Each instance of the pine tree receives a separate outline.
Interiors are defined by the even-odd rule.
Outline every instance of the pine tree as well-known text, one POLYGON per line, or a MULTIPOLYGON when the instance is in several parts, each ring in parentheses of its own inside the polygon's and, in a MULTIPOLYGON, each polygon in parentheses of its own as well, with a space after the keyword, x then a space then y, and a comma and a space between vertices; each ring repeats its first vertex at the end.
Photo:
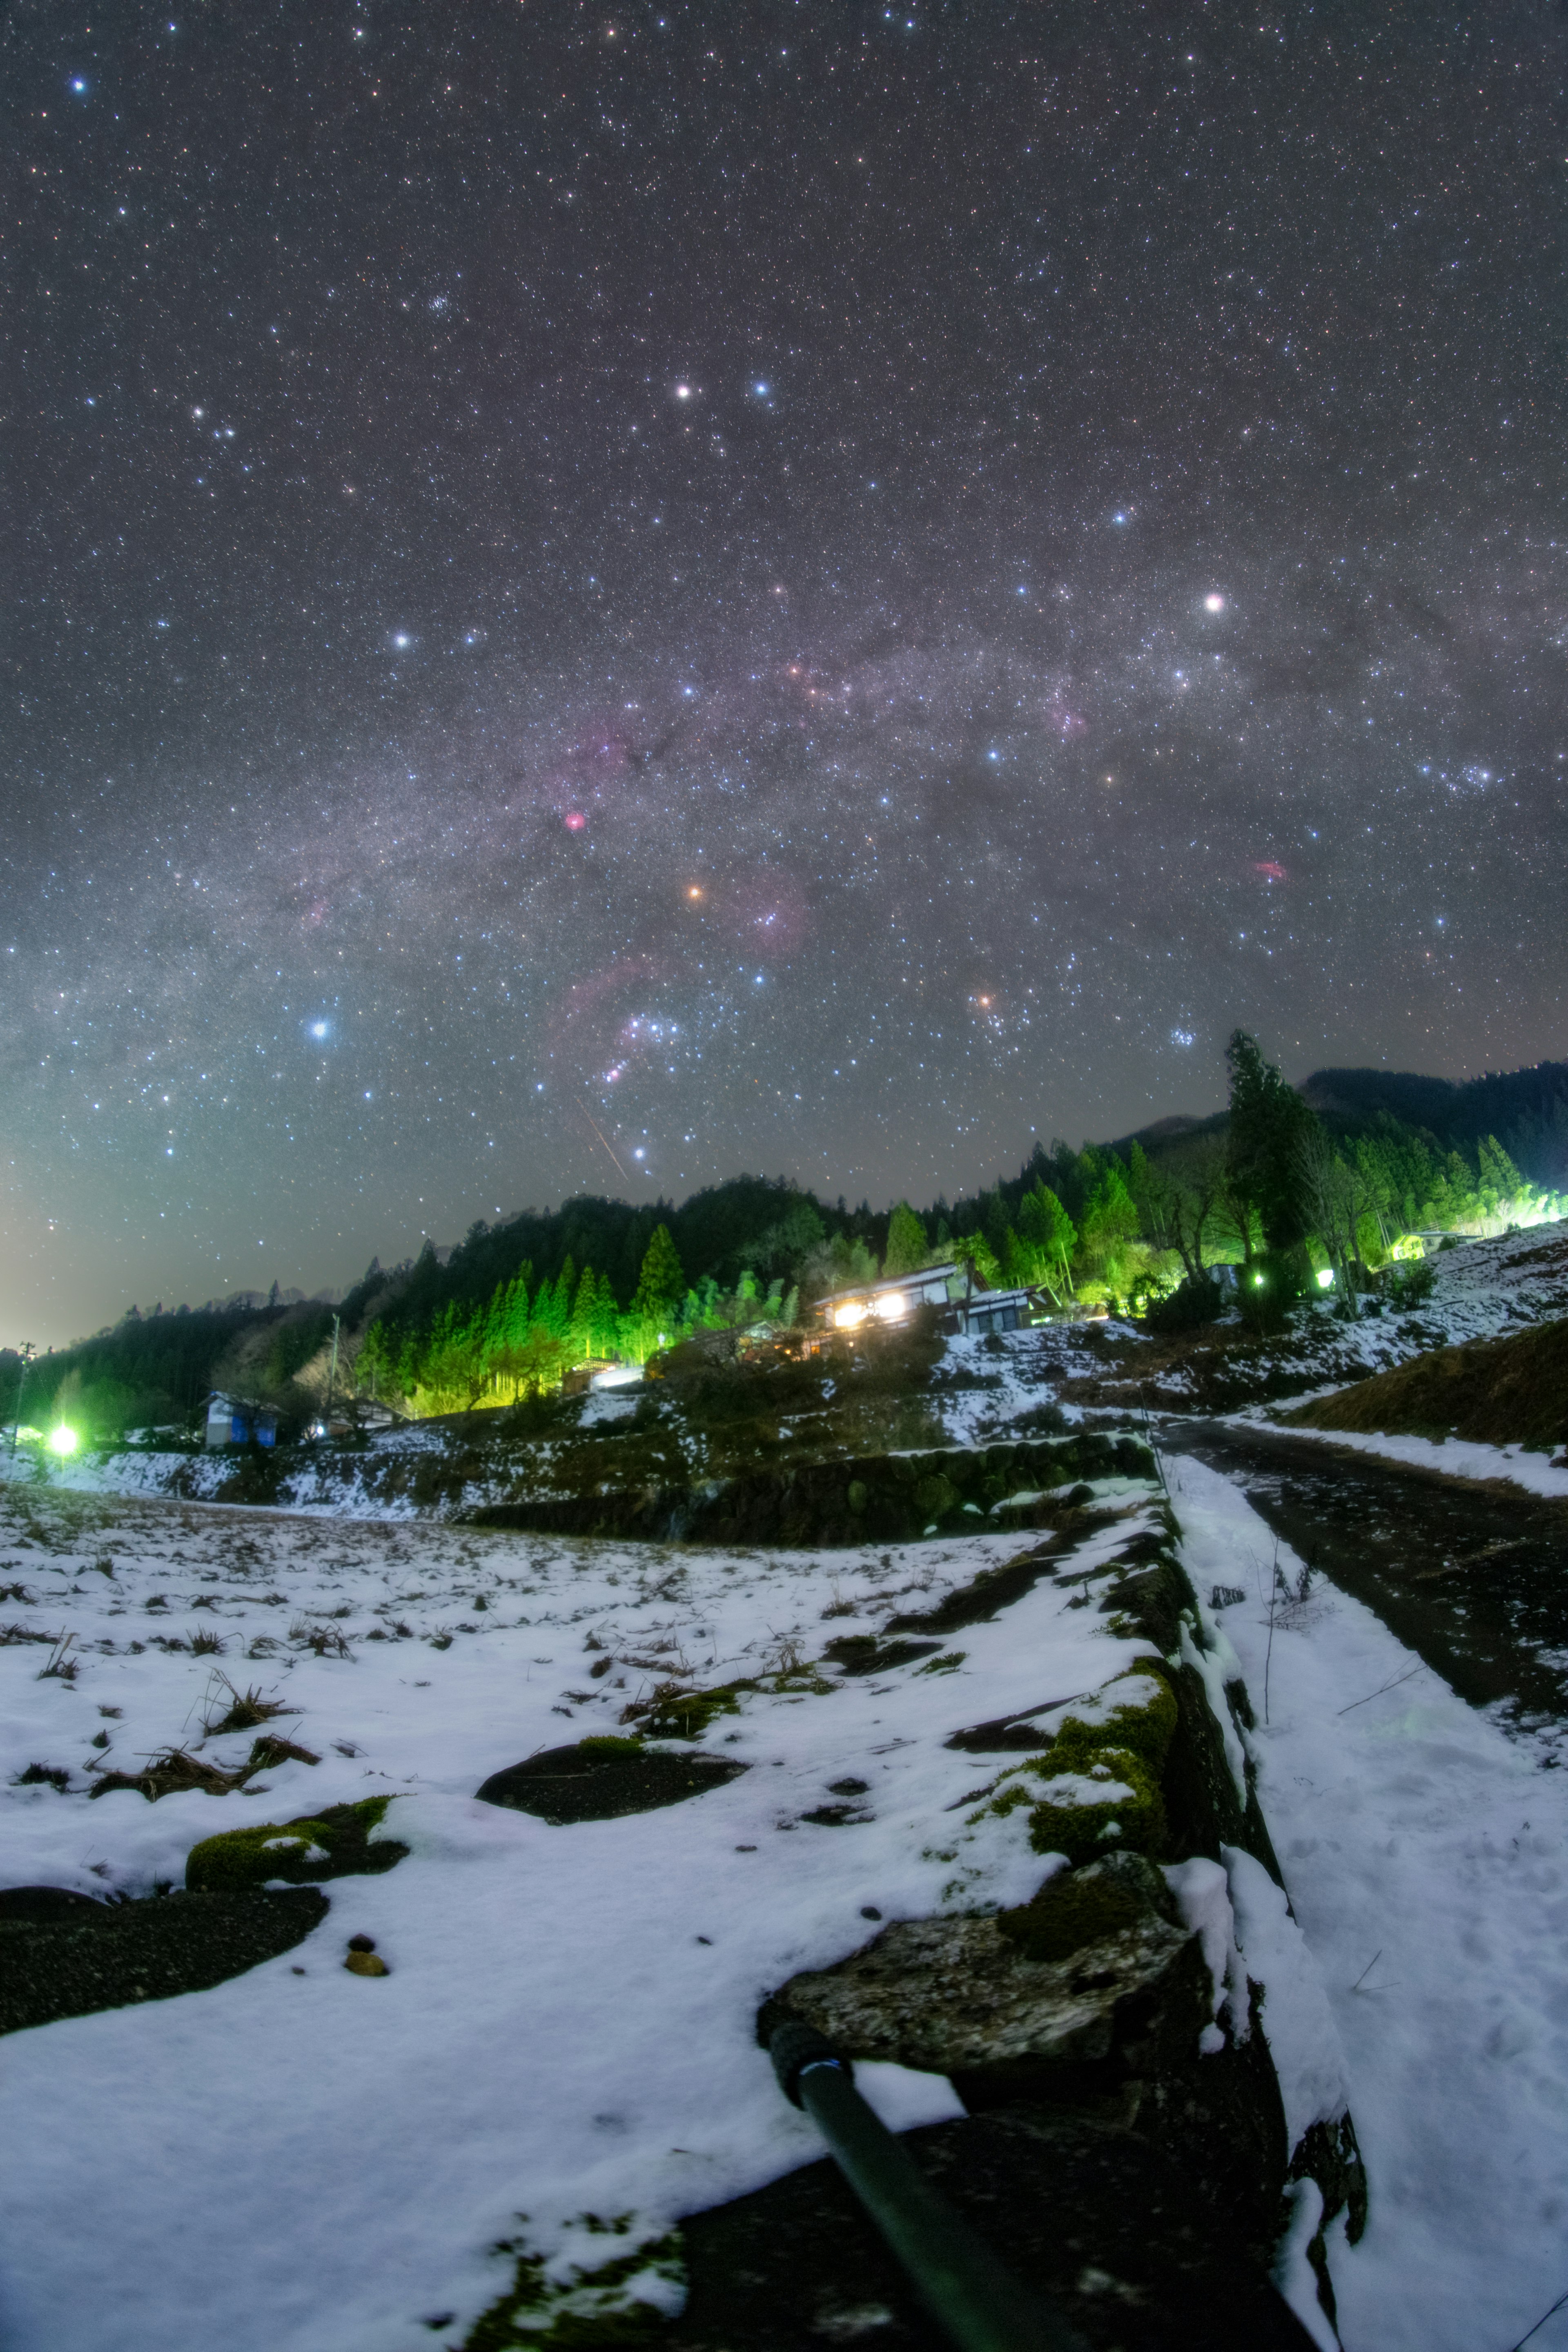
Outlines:
POLYGON ((685 1296, 687 1283, 673 1240, 667 1224, 661 1223, 654 1232, 644 1256, 633 1310, 656 1322, 661 1315, 671 1318, 685 1296))
POLYGON ((923 1265, 930 1252, 924 1223, 906 1201, 900 1201, 890 1213, 887 1251, 883 1270, 886 1276, 894 1277, 912 1273, 923 1265))
POLYGON ((1226 1052, 1230 1076, 1230 1117, 1227 1141, 1228 1186, 1247 1259, 1252 1257, 1252 1221, 1256 1215, 1269 1250, 1286 1250, 1304 1237, 1305 1223, 1297 1168, 1299 1142, 1310 1117, 1306 1105, 1262 1055, 1255 1039, 1238 1029, 1232 1035, 1226 1052))
POLYGON ((597 1279, 591 1265, 585 1265, 579 1280, 571 1315, 570 1339, 574 1360, 585 1360, 594 1353, 595 1327, 597 1318, 598 1295, 597 1279))

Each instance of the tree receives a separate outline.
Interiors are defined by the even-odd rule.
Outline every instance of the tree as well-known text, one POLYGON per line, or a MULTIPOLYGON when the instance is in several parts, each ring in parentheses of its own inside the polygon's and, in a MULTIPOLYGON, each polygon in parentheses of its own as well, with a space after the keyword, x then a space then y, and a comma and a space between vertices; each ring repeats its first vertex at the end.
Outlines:
POLYGON ((1035 1186, 1024 1195, 1018 1210, 1017 1233, 1022 1248, 1031 1261, 1028 1279, 1048 1287, 1058 1302, 1071 1287, 1070 1260, 1079 1235, 1059 1197, 1040 1181, 1035 1186))
POLYGON ((1255 1039, 1237 1028, 1226 1047, 1226 1062, 1230 1076, 1230 1114, 1226 1158, 1227 1190, 1248 1264, 1253 1256, 1253 1224, 1255 1217, 1270 1251, 1286 1251, 1303 1238, 1305 1223, 1296 1146, 1311 1115, 1301 1099, 1263 1055, 1255 1039))
POLYGON ((1357 1169, 1339 1156, 1321 1122, 1310 1113, 1300 1128, 1293 1149, 1294 1173, 1301 1203, 1331 1262, 1342 1310, 1354 1314, 1353 1265, 1358 1255, 1357 1230, 1372 1202, 1370 1193, 1357 1169))
POLYGON ((1139 1145, 1133 1144, 1130 1158, 1129 1188, 1139 1209, 1145 1235, 1156 1249, 1176 1253, 1189 1279, 1200 1280, 1204 1268, 1204 1236, 1218 1208, 1224 1186, 1225 1152, 1218 1138, 1205 1135, 1151 1163, 1139 1145))
POLYGON ((662 1223, 656 1228, 644 1256, 632 1311, 656 1322, 662 1317, 672 1319, 685 1297, 687 1283, 668 1225, 662 1223))
POLYGON ((923 1265, 930 1252, 924 1223, 906 1202, 901 1201, 893 1208, 889 1220, 887 1252, 883 1269, 886 1276, 894 1277, 912 1273, 923 1265))
POLYGON ((1089 1276, 1118 1291, 1125 1287, 1129 1276, 1137 1269, 1134 1258, 1141 1229, 1140 1214, 1120 1166, 1112 1162, 1099 1181, 1086 1206, 1079 1233, 1079 1255, 1089 1276))

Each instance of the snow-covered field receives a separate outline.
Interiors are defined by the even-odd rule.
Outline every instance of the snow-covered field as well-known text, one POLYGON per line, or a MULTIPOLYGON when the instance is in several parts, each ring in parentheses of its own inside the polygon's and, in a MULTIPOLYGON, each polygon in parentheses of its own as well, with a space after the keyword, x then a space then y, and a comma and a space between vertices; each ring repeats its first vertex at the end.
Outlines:
MULTIPOLYGON (((634 2233, 751 2189, 820 2153, 810 2126, 781 2100, 752 2030, 758 2000, 792 1973, 843 1957, 885 1919, 1026 1897, 1043 1874, 1014 1818, 968 1832, 955 1805, 984 1773, 941 1743, 958 1726, 1098 1686, 1140 1652, 1052 1583, 951 1643, 957 1664, 912 1664, 873 1681, 748 1694, 705 1743, 752 1769, 697 1801, 647 1815, 560 1829, 474 1801, 481 1779, 540 1748, 616 1728, 624 1705, 667 1677, 710 1685, 816 1656, 833 1635, 872 1630, 1016 1549, 1016 1537, 822 1555, 706 1552, 42 1493, 0 1489, 0 1621, 75 1636, 76 1679, 39 1678, 42 1644, 0 1646, 0 1780, 36 1762, 70 1769, 73 1786, 0 1789, 0 1882, 145 1893, 215 1829, 395 1792, 387 1828, 414 1850, 387 1874, 330 1882, 331 1914, 297 1949, 209 1992, 33 2029, 0 2042, 0 2339, 16 2352, 405 2352, 461 2336, 511 2277, 488 2248, 518 2238, 566 2264, 603 2259, 580 2216, 632 2214, 634 2233), (228 1796, 89 1794, 89 1763, 130 1769, 171 1745, 197 1746, 224 1675, 298 1709, 269 1727, 321 1755, 228 1796), (841 1780, 864 1780, 868 1822, 826 1828, 804 1820, 841 1780), (373 1935, 392 1973, 370 1981, 342 1968, 349 1934, 373 1935), (321 1633, 342 1635, 346 1656, 315 1654, 321 1633)), ((1460 1702, 1356 1602, 1325 1591, 1268 1628, 1251 1598, 1223 1612, 1254 1697, 1263 1803, 1347 2059, 1349 2096, 1370 2169, 1373 2221, 1362 2246, 1331 2253, 1347 2352, 1505 2352, 1568 2285, 1568 2033, 1561 1958, 1568 1934, 1568 1780, 1460 1702)), ((1194 1584, 1253 1590, 1274 1541, 1228 1481, 1183 1457, 1172 1473, 1194 1584)), ((868 2068, 865 2086, 900 2125, 956 2112, 944 2082, 868 2068)), ((1121 1549, 1150 1496, 1111 1481, 1130 1517, 1086 1547, 1075 1569, 1121 1549)), ((205 1740, 205 1759, 237 1764, 250 1734, 205 1740)), ((1540 2352, 1568 2347, 1568 2310, 1531 2338, 1540 2352)))
MULTIPOLYGON (((752 2029, 759 2000, 795 1970, 838 1959, 874 1932, 867 1920, 1026 1898, 1045 1874, 1017 1816, 969 1832, 951 1809, 976 1782, 976 1759, 941 1744, 965 1722, 1092 1689, 1142 1652, 1050 1585, 952 1643, 960 1662, 934 1675, 928 1662, 820 1693, 749 1694, 707 1744, 752 1769, 697 1801, 646 1816, 559 1828, 474 1801, 481 1779, 542 1748, 614 1729, 628 1698, 679 1673, 707 1684, 763 1672, 936 1594, 1017 1548, 1002 1536, 881 1553, 725 1555, 40 1496, 0 1495, 0 1576, 35 1597, 5 1604, 19 1622, 75 1636, 76 1680, 38 1679, 42 1644, 0 1647, 0 1774, 39 1761, 72 1769, 73 1792, 12 1785, 0 1793, 0 1882, 141 1893, 180 1876, 189 1847, 218 1829, 392 1791, 387 1830, 414 1849, 390 1874, 331 1882, 331 1913, 304 1946, 214 1990, 37 2028, 0 2044, 0 2209, 6 2214, 0 2336, 14 2352, 385 2352, 459 2337, 511 2276, 485 2249, 517 2232, 563 2261, 595 2259, 576 2217, 631 2213, 645 2231, 762 2183, 821 2153, 810 2126, 781 2099, 752 2029), (228 1796, 87 1794, 89 1761, 128 1769, 172 1744, 198 1742, 224 1675, 299 1710, 269 1726, 320 1754, 228 1796), (826 1828, 803 1821, 841 1779, 865 1781, 868 1822, 826 1828), (384 1981, 344 1973, 345 1937, 369 1933, 392 1970, 384 1981), (342 1634, 348 1656, 315 1654, 313 1628, 342 1634), (221 1654, 192 1654, 195 1633, 220 1638, 221 1654)), ((957 2112, 945 2082, 872 2067, 866 2086, 904 2125, 957 2112)), ((1114 1552, 1137 1525, 1150 1490, 1110 1481, 1131 1516, 1086 1544, 1075 1568, 1114 1552)), ((205 1743, 209 1761, 239 1762, 250 1733, 205 1743)))

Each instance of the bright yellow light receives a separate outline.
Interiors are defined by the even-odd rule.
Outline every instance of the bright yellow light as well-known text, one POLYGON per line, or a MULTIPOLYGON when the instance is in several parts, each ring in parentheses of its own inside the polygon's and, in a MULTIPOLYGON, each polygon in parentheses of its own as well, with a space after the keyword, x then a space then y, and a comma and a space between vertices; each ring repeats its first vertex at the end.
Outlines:
POLYGON ((858 1301, 848 1301, 835 1309, 834 1319, 836 1327, 841 1328, 852 1328, 857 1327, 865 1319, 866 1308, 863 1303, 858 1301))
POLYGON ((1334 1279, 1332 1270, 1324 1268, 1317 1273, 1317 1282, 1320 1288, 1327 1290, 1332 1287, 1334 1279))
POLYGON ((904 1294, 897 1292, 882 1293, 875 1299, 873 1310, 878 1317, 887 1321, 898 1320, 907 1312, 908 1303, 904 1294))
POLYGON ((77 1433, 68 1425, 61 1423, 49 1433, 47 1444, 50 1451, 61 1456, 68 1455, 76 1450, 79 1442, 77 1433))
POLYGON ((687 894, 689 900, 700 900, 703 895, 702 890, 698 886, 689 886, 687 894))

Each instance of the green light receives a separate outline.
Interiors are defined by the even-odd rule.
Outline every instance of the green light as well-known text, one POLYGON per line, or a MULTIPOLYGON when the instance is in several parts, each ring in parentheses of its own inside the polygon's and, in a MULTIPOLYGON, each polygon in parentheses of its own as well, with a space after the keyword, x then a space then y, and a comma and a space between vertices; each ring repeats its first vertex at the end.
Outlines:
POLYGON ((1334 1276, 1331 1269, 1320 1269, 1317 1274, 1317 1282, 1320 1288, 1326 1290, 1333 1286, 1334 1276))
POLYGON ((1258 1274, 1253 1277, 1254 1283, 1254 1286, 1264 1286, 1265 1281, 1265 1276, 1261 1274, 1258 1274))
POLYGON ((78 1445, 77 1433, 68 1425, 63 1423, 57 1426, 49 1434, 47 1441, 49 1450, 58 1455, 66 1456, 73 1453, 78 1445))

